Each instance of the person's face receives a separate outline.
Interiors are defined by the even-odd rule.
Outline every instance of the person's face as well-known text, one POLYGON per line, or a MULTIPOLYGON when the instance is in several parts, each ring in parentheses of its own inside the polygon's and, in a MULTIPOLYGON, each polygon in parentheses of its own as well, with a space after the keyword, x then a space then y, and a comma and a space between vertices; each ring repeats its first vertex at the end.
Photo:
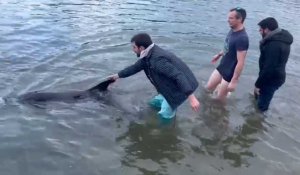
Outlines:
POLYGON ((267 34, 268 32, 268 29, 264 29, 260 27, 259 30, 260 33, 263 39, 267 34))
POLYGON ((141 46, 141 47, 136 46, 135 42, 130 43, 132 44, 132 49, 135 54, 136 52, 137 57, 140 57, 141 52, 144 50, 144 47, 141 46))
POLYGON ((231 28, 235 28, 240 24, 242 23, 242 19, 241 18, 237 18, 237 12, 235 11, 231 11, 230 13, 229 11, 228 18, 228 23, 231 28))

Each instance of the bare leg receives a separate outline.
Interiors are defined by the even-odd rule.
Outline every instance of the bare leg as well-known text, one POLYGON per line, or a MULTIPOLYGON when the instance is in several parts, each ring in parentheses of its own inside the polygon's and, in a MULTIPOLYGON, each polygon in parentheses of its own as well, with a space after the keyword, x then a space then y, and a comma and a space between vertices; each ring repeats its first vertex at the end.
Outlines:
POLYGON ((217 98, 223 102, 225 102, 226 97, 227 97, 228 92, 227 88, 228 89, 229 82, 228 82, 223 79, 222 80, 218 89, 218 96, 217 98))
POLYGON ((221 75, 218 71, 218 70, 215 69, 211 75, 207 83, 206 87, 205 87, 207 91, 212 92, 215 90, 218 85, 219 84, 220 84, 222 80, 222 76, 221 75))

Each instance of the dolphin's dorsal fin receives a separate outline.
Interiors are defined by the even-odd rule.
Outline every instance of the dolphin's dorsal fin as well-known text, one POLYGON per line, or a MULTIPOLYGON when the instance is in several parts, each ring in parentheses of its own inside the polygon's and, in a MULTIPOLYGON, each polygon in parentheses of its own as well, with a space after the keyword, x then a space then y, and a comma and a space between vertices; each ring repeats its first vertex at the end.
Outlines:
POLYGON ((105 80, 93 87, 87 90, 89 90, 89 91, 93 90, 106 91, 108 87, 111 83, 115 82, 116 81, 111 79, 107 79, 105 80))

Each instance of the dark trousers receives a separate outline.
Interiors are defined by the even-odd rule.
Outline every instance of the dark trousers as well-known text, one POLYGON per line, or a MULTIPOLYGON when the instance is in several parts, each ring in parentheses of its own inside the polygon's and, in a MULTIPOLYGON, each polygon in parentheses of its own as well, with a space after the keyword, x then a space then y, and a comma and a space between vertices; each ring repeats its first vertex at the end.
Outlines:
POLYGON ((257 106, 259 110, 263 112, 268 110, 270 103, 273 97, 275 92, 280 86, 265 86, 260 89, 260 95, 255 94, 255 98, 257 99, 257 106))

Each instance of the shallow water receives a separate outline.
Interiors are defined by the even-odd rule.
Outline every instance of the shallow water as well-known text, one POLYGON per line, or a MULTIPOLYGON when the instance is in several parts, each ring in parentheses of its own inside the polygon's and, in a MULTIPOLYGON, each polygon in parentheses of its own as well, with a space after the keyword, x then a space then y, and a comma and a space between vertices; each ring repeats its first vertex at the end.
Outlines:
POLYGON ((0 175, 71 174, 86 174, 90 175, 107 174, 218 174, 227 175, 238 174, 295 175, 300 173, 299 101, 300 97, 299 82, 300 34, 298 21, 300 4, 297 0, 290 1, 272 0, 268 1, 254 0, 250 2, 233 0, 225 2, 221 1, 176 1, 172 0, 158 1, 129 0, 125 1, 67 0, 38 1, 32 0, 0 0, 0 79, 0 97, 10 97, 7 102, 1 101, 0 112, 0 175), (156 92, 142 73, 115 83, 110 90, 109 103, 87 99, 74 103, 50 102, 43 109, 21 104, 14 99, 18 95, 29 91, 40 90, 51 91, 84 90, 135 61, 135 56, 132 52, 129 43, 131 36, 142 30, 152 35, 155 43, 174 52, 188 63, 202 86, 196 91, 201 103, 201 110, 199 114, 194 113, 186 102, 179 108, 176 120, 169 124, 157 119, 156 112, 147 106, 147 102, 156 92), (294 36, 294 42, 287 68, 287 82, 276 94, 266 120, 261 120, 255 111, 253 98, 250 94, 258 72, 258 43, 260 39, 257 24, 260 20, 271 15, 278 19, 281 27, 289 30, 294 36), (245 23, 250 40, 250 47, 245 68, 236 92, 231 95, 226 106, 221 106, 204 93, 202 88, 214 68, 210 63, 211 57, 222 48, 223 42, 229 29, 226 17, 228 10, 236 6, 247 8, 248 16, 245 23))

